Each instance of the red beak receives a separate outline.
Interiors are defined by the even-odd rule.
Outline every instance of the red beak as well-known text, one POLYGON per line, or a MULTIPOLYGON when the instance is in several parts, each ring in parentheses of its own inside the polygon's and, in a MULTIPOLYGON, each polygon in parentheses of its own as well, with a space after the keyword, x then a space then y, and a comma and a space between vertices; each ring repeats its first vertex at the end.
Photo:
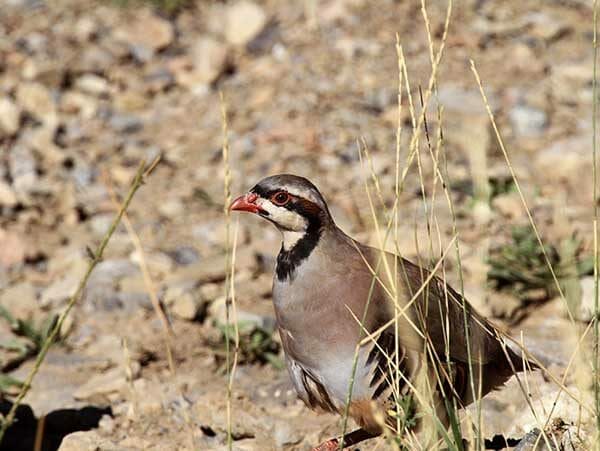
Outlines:
POLYGON ((230 210, 235 211, 244 211, 253 213, 257 213, 263 210, 255 203, 258 197, 255 193, 247 193, 247 194, 240 196, 233 201, 229 208, 230 210))

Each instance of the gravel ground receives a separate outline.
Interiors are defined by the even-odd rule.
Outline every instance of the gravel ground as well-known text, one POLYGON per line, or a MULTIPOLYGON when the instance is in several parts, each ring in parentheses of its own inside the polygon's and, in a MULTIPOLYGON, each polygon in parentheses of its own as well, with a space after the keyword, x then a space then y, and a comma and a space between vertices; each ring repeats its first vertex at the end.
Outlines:
MULTIPOLYGON (((309 177, 322 190, 340 227, 364 242, 377 243, 364 185, 368 172, 359 161, 357 140, 367 144, 388 207, 394 195, 398 68, 396 33, 406 59, 412 98, 419 112, 419 86, 426 90, 432 72, 427 34, 419 1, 309 0, 298 2, 200 1, 176 14, 166 15, 138 4, 123 7, 109 1, 73 0, 4 0, 0 15, 0 305, 38 327, 65 307, 90 261, 86 248, 96 248, 116 213, 111 191, 123 195, 141 160, 163 159, 134 199, 128 214, 143 251, 121 225, 62 331, 62 342, 51 350, 1 450, 30 450, 44 418, 43 450, 106 450, 225 450, 226 383, 222 329, 227 261, 223 190, 221 91, 227 104, 233 193, 242 193, 265 175, 288 171, 309 177), (172 369, 169 364, 162 324, 155 311, 139 262, 147 265, 154 289, 172 322, 172 369)), ((488 1, 462 0, 454 4, 436 91, 426 110, 430 136, 436 138, 439 127, 437 104, 442 106, 445 156, 459 232, 465 293, 475 307, 547 359, 548 367, 572 394, 592 405, 590 359, 580 351, 567 372, 567 364, 592 312, 593 280, 586 274, 571 281, 581 300, 572 326, 562 300, 530 292, 525 299, 493 290, 487 281, 489 252, 510 241, 512 227, 529 223, 515 188, 494 192, 490 208, 472 195, 478 179, 487 177, 498 187, 511 175, 488 119, 469 62, 474 59, 529 207, 544 239, 558 248, 576 233, 580 255, 592 254, 592 1, 488 1)), ((256 331, 264 331, 262 351, 245 355, 236 372, 233 388, 234 450, 305 450, 340 431, 338 417, 310 412, 294 395, 285 370, 281 369, 271 301, 271 276, 280 238, 274 229, 248 216, 240 219, 235 282, 239 316, 256 331)), ((550 378, 535 373, 527 379, 541 423, 531 413, 515 379, 482 401, 483 435, 519 439, 539 426, 556 435, 562 449, 587 449, 594 433, 587 412, 563 392, 551 413, 559 388, 550 378)), ((411 167, 400 201, 400 251, 411 260, 430 255, 417 164, 411 167)), ((432 241, 436 257, 453 236, 452 217, 440 187, 431 201, 434 170, 424 133, 420 136, 420 158, 428 208, 434 208, 440 235, 432 241)), ((22 351, 31 341, 16 336, 7 321, 0 321, 0 345, 2 371, 22 381, 34 364, 22 351)), ((445 2, 430 2, 427 9, 436 51, 444 32, 445 2)), ((412 129, 407 104, 401 110, 401 161, 405 162, 412 129)), ((457 261, 453 255, 446 264, 449 280, 458 285, 457 261)), ((384 439, 375 439, 359 449, 388 449, 384 439)), ((3 396, 2 411, 6 412, 16 390, 12 388, 3 396)))

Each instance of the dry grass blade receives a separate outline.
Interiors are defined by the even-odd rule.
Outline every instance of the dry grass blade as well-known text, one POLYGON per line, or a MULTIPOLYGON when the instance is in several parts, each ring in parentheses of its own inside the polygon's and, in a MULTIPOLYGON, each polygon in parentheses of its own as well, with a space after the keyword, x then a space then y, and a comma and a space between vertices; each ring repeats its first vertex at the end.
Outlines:
MULTIPOLYGON (((551 274, 557 290, 561 298, 565 303, 567 302, 560 283, 557 277, 549 257, 546 251, 537 226, 534 220, 530 209, 524 195, 505 146, 504 141, 498 129, 494 114, 492 111, 480 77, 473 60, 470 60, 471 68, 474 75, 482 97, 486 110, 494 131, 498 143, 509 170, 519 196, 527 215, 530 224, 535 234, 544 255, 544 258, 551 274)), ((569 309, 567 309, 570 321, 574 324, 574 319, 569 309)))
POLYGON ((233 380, 238 359, 239 343, 239 331, 236 310, 234 284, 235 258, 235 250, 237 239, 237 226, 236 228, 233 241, 231 239, 231 217, 229 207, 232 199, 231 188, 230 154, 228 136, 228 124, 226 103, 222 92, 220 92, 222 127, 222 134, 223 144, 222 149, 224 169, 224 211, 226 227, 226 274, 225 287, 226 320, 225 335, 226 357, 227 383, 227 404, 226 408, 227 426, 227 446, 229 450, 233 449, 232 424, 232 396, 233 380), (230 336, 231 326, 233 326, 235 347, 233 357, 230 354, 230 336), (233 322, 230 320, 233 315, 233 322))
MULTIPOLYGON (((123 216, 123 223, 135 248, 136 252, 139 257, 139 264, 143 277, 144 285, 149 296, 155 312, 161 322, 164 338, 165 348, 169 369, 172 375, 175 373, 175 368, 172 354, 171 339, 173 332, 168 319, 164 312, 159 300, 155 287, 150 274, 141 241, 130 220, 126 212, 123 216)), ((121 206, 115 194, 108 176, 105 171, 104 175, 105 183, 114 206, 118 210, 121 206)))
POLYGON ((600 339, 600 333, 599 322, 600 318, 599 287, 599 263, 598 225, 599 219, 598 192, 598 171, 597 142, 598 99, 597 80, 598 42, 597 34, 598 22, 598 7, 597 0, 593 1, 593 67, 592 90, 593 95, 592 126, 592 150, 593 202, 593 231, 594 285, 594 343, 593 372, 596 418, 596 447, 600 450, 600 339))
MULTIPOLYGON (((145 171, 145 161, 142 161, 130 186, 128 193, 125 198, 120 209, 103 238, 100 244, 93 253, 93 257, 84 275, 80 281, 75 292, 70 298, 65 308, 59 317, 52 330, 44 342, 37 356, 33 367, 24 382, 21 390, 3 421, 0 430, 0 444, 6 432, 15 419, 16 412, 23 399, 31 387, 32 383, 40 368, 45 358, 48 351, 58 335, 61 328, 65 320, 74 306, 80 298, 92 272, 102 258, 105 250, 110 240, 138 189, 143 185, 145 178, 152 171, 145 171)), ((155 161, 150 167, 152 170, 156 165, 155 161)))

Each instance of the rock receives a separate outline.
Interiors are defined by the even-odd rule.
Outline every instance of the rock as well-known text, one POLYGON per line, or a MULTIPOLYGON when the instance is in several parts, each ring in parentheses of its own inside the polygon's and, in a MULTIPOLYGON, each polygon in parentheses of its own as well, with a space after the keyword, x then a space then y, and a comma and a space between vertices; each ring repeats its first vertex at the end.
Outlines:
POLYGON ((147 415, 160 412, 162 411, 163 407, 161 400, 164 399, 164 391, 160 385, 155 382, 151 382, 143 378, 139 378, 133 382, 133 387, 135 392, 138 396, 136 406, 142 414, 147 415))
POLYGON ((273 437, 275 444, 279 450, 301 442, 303 438, 302 432, 297 429, 292 428, 289 421, 277 421, 274 426, 273 437))
POLYGON ((99 25, 97 21, 90 17, 85 16, 78 19, 73 30, 76 38, 81 42, 85 42, 90 40, 98 33, 99 25))
POLYGON ((591 163, 589 155, 589 144, 592 138, 585 135, 580 135, 559 140, 554 142, 548 147, 538 152, 534 160, 537 171, 547 180, 549 179, 557 181, 570 181, 574 184, 580 184, 582 175, 587 173, 590 162, 591 163))
MULTIPOLYGON (((275 327, 275 319, 271 316, 263 316, 242 310, 238 306, 237 313, 237 320, 238 324, 243 325, 244 330, 251 330, 254 328, 259 328, 269 331, 273 331, 275 327)), ((226 318, 225 297, 223 296, 214 301, 208 308, 208 315, 218 324, 226 324, 226 318)), ((232 316, 229 320, 233 321, 232 316)))
MULTIPOLYGON (((162 275, 167 274, 171 272, 173 268, 173 262, 167 254, 159 252, 153 253, 146 253, 143 255, 143 259, 149 270, 152 274, 157 274, 162 275)), ((137 251, 133 251, 130 256, 131 261, 139 265, 142 263, 142 259, 140 255, 137 251)))
POLYGON ((161 67, 145 76, 144 80, 147 90, 152 93, 155 93, 167 90, 169 88, 175 83, 175 79, 172 73, 165 67, 161 67))
MULTIPOLYGON (((533 408, 538 409, 552 409, 552 416, 546 419, 547 423, 573 424, 574 426, 578 421, 578 415, 579 403, 568 396, 557 396, 560 389, 553 387, 543 386, 538 389, 542 392, 540 397, 536 396, 532 401, 533 408)), ((525 431, 530 431, 537 427, 540 423, 536 420, 536 416, 529 408, 524 410, 515 412, 513 424, 508 432, 513 436, 517 435, 525 431)), ((573 395, 586 397, 588 393, 582 392, 576 388, 571 388, 573 395)))
POLYGON ((103 214, 94 215, 88 223, 91 231, 94 235, 98 237, 102 237, 106 234, 110 227, 114 219, 114 215, 107 213, 103 214))
MULTIPOLYGON (((106 73, 115 62, 116 56, 107 49, 88 43, 82 50, 82 52, 79 56, 73 63, 73 71, 80 73, 106 73)), ((124 53, 128 53, 126 47, 124 53)))
POLYGON ((45 308, 59 306, 63 304, 74 295, 81 278, 73 274, 68 274, 63 277, 55 281, 43 291, 40 300, 40 305, 45 308))
POLYGON ((151 58, 154 53, 167 47, 173 42, 174 36, 174 31, 171 23, 155 15, 147 9, 142 9, 137 15, 133 21, 122 26, 115 31, 115 37, 119 40, 123 41, 129 45, 131 51, 143 61, 151 58))
POLYGON ((181 246, 168 253, 174 261, 179 265, 186 266, 198 262, 200 258, 198 251, 194 248, 190 246, 181 246))
POLYGON ((37 295, 37 291, 31 282, 26 281, 22 281, 8 287, 0 292, 0 305, 4 306, 12 313, 14 317, 21 319, 31 319, 38 311, 39 307, 36 299, 37 295))
POLYGON ((202 316, 206 308, 206 302, 202 299, 198 290, 194 288, 195 283, 193 282, 186 283, 168 287, 165 293, 164 298, 165 304, 169 305, 172 313, 183 319, 192 321, 202 316))
POLYGON ((182 217, 185 213, 185 207, 183 203, 182 203, 180 199, 175 198, 162 203, 158 207, 159 213, 167 218, 171 218, 182 217))
POLYGON ((80 431, 68 434, 63 438, 58 451, 130 451, 131 449, 116 444, 109 439, 102 437, 96 430, 91 430, 89 431, 80 431))
POLYGON ((228 42, 232 44, 241 46, 246 45, 253 39, 258 36, 266 25, 267 17, 262 7, 250 1, 245 0, 241 0, 229 6, 226 12, 226 22, 225 35, 228 42))
MULTIPOLYGON (((443 105, 446 110, 466 114, 483 115, 487 116, 485 105, 478 89, 474 88, 468 89, 458 85, 447 84, 440 87, 438 95, 439 102, 443 105)), ((493 93, 486 92, 492 110, 496 109, 499 101, 493 93)), ((433 97, 429 108, 431 112, 435 106, 435 102, 433 97)))
POLYGON ((6 97, 0 98, 0 139, 13 136, 18 132, 20 125, 20 119, 21 113, 19 108, 13 101, 6 97))
POLYGON ((51 87, 53 89, 59 89, 65 80, 65 68, 59 64, 57 60, 51 59, 41 61, 38 59, 26 59, 21 72, 22 78, 29 81, 36 81, 47 87, 51 87))
POLYGON ((592 59, 588 58, 583 60, 570 60, 556 66, 552 66, 552 75, 551 79, 552 93, 559 102, 563 102, 569 104, 573 102, 592 102, 593 96, 591 87, 592 81, 592 72, 590 69, 592 66, 592 59))
POLYGON ((38 120, 44 123, 56 123, 57 119, 54 101, 50 92, 44 85, 34 82, 19 83, 16 94, 16 98, 19 105, 28 113, 38 120))
POLYGON ((83 119, 90 119, 94 117, 98 109, 98 101, 94 97, 75 91, 66 91, 61 97, 61 103, 60 107, 63 112, 71 114, 78 114, 83 119))
POLYGON ((172 273, 167 275, 164 280, 167 285, 183 282, 190 280, 196 280, 200 283, 224 280, 227 272, 225 264, 226 265, 227 260, 225 254, 221 254, 200 260, 199 262, 175 269, 172 273))
POLYGON ((524 208, 522 202, 518 193, 509 193, 505 194, 501 194, 493 198, 492 203, 493 210, 497 210, 501 214, 509 218, 514 219, 522 216, 524 212, 524 208))
POLYGON ((133 293, 141 293, 147 290, 145 281, 141 275, 133 275, 135 276, 127 277, 123 278, 119 283, 119 287, 122 292, 133 293))
POLYGON ((0 181, 0 207, 14 207, 17 203, 17 197, 11 186, 4 182, 0 181))
POLYGON ((595 306, 595 284, 593 275, 581 279, 580 281, 582 293, 581 302, 578 310, 575 314, 575 319, 585 322, 588 322, 592 320, 594 316, 595 306))
POLYGON ((226 69, 228 62, 228 50, 226 45, 210 37, 201 37, 194 45, 191 50, 191 57, 192 61, 191 65, 187 65, 184 60, 181 64, 174 65, 177 83, 195 91, 209 85, 217 79, 226 69))
POLYGON ((525 137, 538 137, 542 135, 546 129, 547 125, 547 117, 545 112, 541 110, 525 105, 517 105, 510 110, 509 116, 512 126, 517 135, 525 137))
POLYGON ((103 415, 100 420, 98 424, 99 429, 108 434, 112 434, 114 432, 116 425, 116 423, 113 417, 109 415, 103 415))
POLYGON ((108 94, 110 90, 110 86, 105 78, 92 74, 84 74, 78 78, 75 82, 75 86, 81 91, 85 93, 97 96, 104 96, 108 94))
POLYGON ((20 235, 0 228, 0 269, 4 268, 8 268, 22 264, 24 262, 26 255, 26 244, 20 235))
POLYGON ((513 451, 530 451, 534 449, 534 448, 539 442, 540 444, 544 442, 544 440, 538 440, 538 438, 541 433, 540 429, 534 427, 534 429, 525 434, 513 451))
POLYGON ((569 31, 570 27, 564 22, 553 16, 543 12, 533 12, 526 15, 524 19, 528 22, 530 29, 530 34, 538 38, 548 41, 552 41, 559 38, 569 31))
POLYGON ((519 310, 523 307, 523 304, 519 298, 507 292, 498 292, 492 291, 489 295, 486 300, 487 305, 493 317, 497 318, 514 319, 519 310))
POLYGON ((88 286, 98 285, 102 286, 111 285, 117 282, 121 279, 135 274, 139 274, 139 266, 127 259, 107 259, 100 262, 92 273, 88 282, 88 286))
POLYGON ((113 114, 109 120, 109 124, 111 128, 118 133, 128 134, 132 134, 142 129, 143 123, 141 119, 137 117, 132 115, 120 114, 113 114))
MULTIPOLYGON (((97 375, 93 376, 73 393, 73 397, 79 400, 88 399, 93 397, 107 395, 112 393, 119 392, 127 388, 126 372, 124 368, 120 367, 116 367, 97 375)), ((132 376, 136 378, 140 371, 140 367, 139 363, 135 361, 131 363, 132 376)))

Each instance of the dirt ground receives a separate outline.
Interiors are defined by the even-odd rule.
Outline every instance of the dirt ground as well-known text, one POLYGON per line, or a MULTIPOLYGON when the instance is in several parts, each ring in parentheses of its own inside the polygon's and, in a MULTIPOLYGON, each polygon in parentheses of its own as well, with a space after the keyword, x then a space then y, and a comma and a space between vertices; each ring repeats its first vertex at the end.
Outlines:
MULTIPOLYGON (((387 206, 394 200, 398 78, 397 35, 405 57, 413 102, 420 113, 419 87, 426 91, 432 70, 428 38, 419 0, 199 1, 177 13, 166 14, 136 3, 124 6, 108 1, 74 0, 2 0, 0 16, 0 306, 42 331, 42 322, 63 310, 90 262, 88 248, 96 249, 116 213, 111 191, 123 196, 141 160, 163 159, 133 200, 127 215, 141 243, 141 254, 127 228, 120 225, 62 331, 62 341, 51 349, 1 450, 29 450, 43 431, 42 450, 84 450, 226 450, 226 386, 223 332, 227 264, 220 91, 227 105, 233 194, 241 194, 266 175, 287 172, 307 176, 321 189, 338 224, 350 235, 374 245, 377 241, 363 182, 370 172, 360 163, 357 141, 368 145, 387 206), (153 308, 152 292, 163 302, 173 330, 170 369, 163 324, 153 308), (146 262, 153 291, 139 267, 146 262)), ((554 296, 520 298, 493 290, 488 281, 488 257, 500 244, 510 242, 513 227, 529 223, 516 188, 494 192, 489 207, 472 194, 478 176, 500 186, 511 174, 489 121, 469 61, 475 62, 529 209, 545 240, 559 248, 575 233, 579 240, 578 256, 592 254, 592 0, 505 1, 459 0, 453 3, 444 54, 426 115, 432 139, 437 135, 441 105, 445 155, 454 205, 466 296, 477 309, 545 358, 549 369, 585 406, 592 406, 591 359, 583 350, 568 364, 591 317, 593 281, 589 274, 573 277, 581 303, 570 322, 563 301, 554 296)), ((238 314, 265 347, 248 351, 236 369, 233 391, 234 450, 305 450, 340 432, 339 417, 311 412, 296 398, 281 360, 271 303, 271 277, 281 238, 271 226, 251 216, 240 217, 235 282, 238 314)), ((589 413, 548 377, 535 372, 526 381, 538 419, 532 414, 516 380, 482 400, 483 435, 490 440, 496 435, 518 440, 535 428, 558 431, 559 449, 587 449, 594 435, 589 413)), ((423 188, 415 162, 400 197, 400 251, 410 260, 437 258, 453 237, 452 216, 440 186, 432 202, 433 169, 424 132, 419 142, 423 188), (438 225, 430 254, 422 194, 438 225)), ((4 373, 23 381, 33 365, 31 339, 16 335, 9 322, 0 317, 0 356, 4 373)), ((426 5, 435 50, 439 49, 448 4, 433 0, 426 5)), ((401 122, 401 165, 404 170, 412 129, 405 91, 401 122)), ((449 281, 458 284, 457 258, 451 254, 445 264, 449 281)), ((361 445, 360 450, 388 449, 383 438, 361 445)), ((17 389, 9 387, 3 397, 1 411, 6 413, 17 389)))

